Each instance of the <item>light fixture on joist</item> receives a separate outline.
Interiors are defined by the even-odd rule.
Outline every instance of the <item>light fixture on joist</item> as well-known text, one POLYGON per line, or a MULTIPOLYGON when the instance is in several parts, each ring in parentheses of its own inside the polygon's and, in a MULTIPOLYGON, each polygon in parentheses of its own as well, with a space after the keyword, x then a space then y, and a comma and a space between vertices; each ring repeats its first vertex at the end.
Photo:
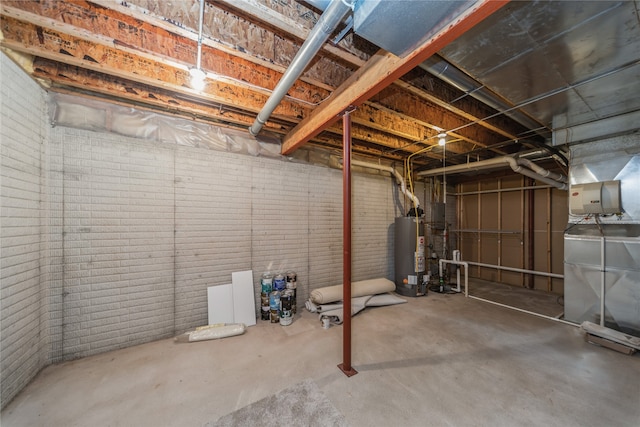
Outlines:
POLYGON ((446 133, 441 133, 437 136, 439 137, 438 144, 438 145, 443 146, 445 146, 446 142, 446 133))

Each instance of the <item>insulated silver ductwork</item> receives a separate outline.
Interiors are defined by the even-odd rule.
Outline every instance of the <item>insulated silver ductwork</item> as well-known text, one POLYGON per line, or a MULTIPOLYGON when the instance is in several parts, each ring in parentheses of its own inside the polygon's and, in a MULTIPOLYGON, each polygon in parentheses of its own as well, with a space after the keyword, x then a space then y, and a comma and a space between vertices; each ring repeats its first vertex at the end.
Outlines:
MULTIPOLYGON (((500 99, 484 86, 480 85, 472 78, 436 54, 419 65, 419 67, 469 95, 510 118, 531 130, 539 129, 543 127, 540 123, 520 111, 512 110, 512 107, 500 99)), ((542 136, 548 137, 547 134, 542 136)))
POLYGON ((513 171, 555 187, 562 190, 568 190, 567 178, 563 175, 548 171, 529 160, 522 158, 507 156, 497 158, 434 169, 417 173, 416 176, 421 177, 425 177, 462 172, 485 170, 498 167, 506 164, 510 166, 513 171))
POLYGON ((345 0, 333 0, 328 6, 307 38, 276 86, 271 95, 257 116, 249 131, 252 135, 257 136, 271 115, 294 83, 300 76, 318 52, 329 37, 349 11, 352 10, 353 2, 348 2, 345 0))

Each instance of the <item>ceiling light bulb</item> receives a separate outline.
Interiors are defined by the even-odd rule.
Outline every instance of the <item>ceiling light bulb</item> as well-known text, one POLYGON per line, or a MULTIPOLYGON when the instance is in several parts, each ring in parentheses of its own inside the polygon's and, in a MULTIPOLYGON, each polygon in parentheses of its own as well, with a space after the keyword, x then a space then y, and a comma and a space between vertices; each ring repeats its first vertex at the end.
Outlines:
POLYGON ((202 80, 204 80, 205 76, 205 72, 201 69, 196 67, 193 67, 189 69, 189 72, 192 78, 196 78, 202 80))
POLYGON ((446 142, 445 138, 441 137, 438 142, 438 143, 440 146, 444 146, 446 142))
POLYGON ((191 78, 191 86, 195 89, 200 91, 204 89, 205 85, 205 80, 206 74, 202 69, 193 67, 189 71, 191 78))

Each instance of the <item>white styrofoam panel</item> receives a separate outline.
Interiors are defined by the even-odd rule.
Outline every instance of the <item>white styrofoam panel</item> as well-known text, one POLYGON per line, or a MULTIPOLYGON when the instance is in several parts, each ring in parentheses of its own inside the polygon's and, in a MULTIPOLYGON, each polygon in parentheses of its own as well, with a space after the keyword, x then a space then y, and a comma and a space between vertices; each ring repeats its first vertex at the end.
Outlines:
POLYGON ((207 288, 208 314, 208 323, 209 325, 221 323, 234 323, 234 313, 233 290, 232 284, 226 284, 224 285, 213 286, 207 288))
POLYGON ((253 277, 252 270, 246 270, 248 271, 232 272, 233 300, 234 323, 243 323, 247 326, 251 326, 256 324, 255 301, 253 283, 253 277))

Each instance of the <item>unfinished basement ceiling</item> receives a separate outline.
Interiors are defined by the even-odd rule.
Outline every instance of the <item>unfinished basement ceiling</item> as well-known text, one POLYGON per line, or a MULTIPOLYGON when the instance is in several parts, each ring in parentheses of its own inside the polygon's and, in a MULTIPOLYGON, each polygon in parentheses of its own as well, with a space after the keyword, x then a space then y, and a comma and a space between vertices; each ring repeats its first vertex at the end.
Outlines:
MULTIPOLYGON (((431 146, 411 159, 420 170, 442 166, 443 150, 437 146, 438 133, 447 131, 447 165, 485 159, 532 149, 550 141, 551 131, 640 110, 640 30, 638 1, 540 2, 517 1, 506 4, 431 57, 370 97, 352 113, 354 154, 395 163, 431 146)), ((188 70, 196 64, 199 15, 198 0, 162 1, 143 0, 45 1, 2 1, 2 48, 36 79, 54 91, 112 100, 121 104, 156 110, 247 130, 320 16, 317 2, 273 0, 219 0, 206 2, 203 24, 202 68, 208 73, 207 86, 202 92, 192 89, 188 70)), ((275 137, 287 143, 301 123, 336 100, 353 74, 378 67, 392 56, 350 30, 339 42, 326 44, 272 115, 259 137, 275 137)), ((340 150, 342 129, 338 119, 320 133, 295 144, 340 150)), ((400 2, 410 14, 412 2, 400 2)), ((341 25, 334 33, 334 38, 344 29, 341 25)))

